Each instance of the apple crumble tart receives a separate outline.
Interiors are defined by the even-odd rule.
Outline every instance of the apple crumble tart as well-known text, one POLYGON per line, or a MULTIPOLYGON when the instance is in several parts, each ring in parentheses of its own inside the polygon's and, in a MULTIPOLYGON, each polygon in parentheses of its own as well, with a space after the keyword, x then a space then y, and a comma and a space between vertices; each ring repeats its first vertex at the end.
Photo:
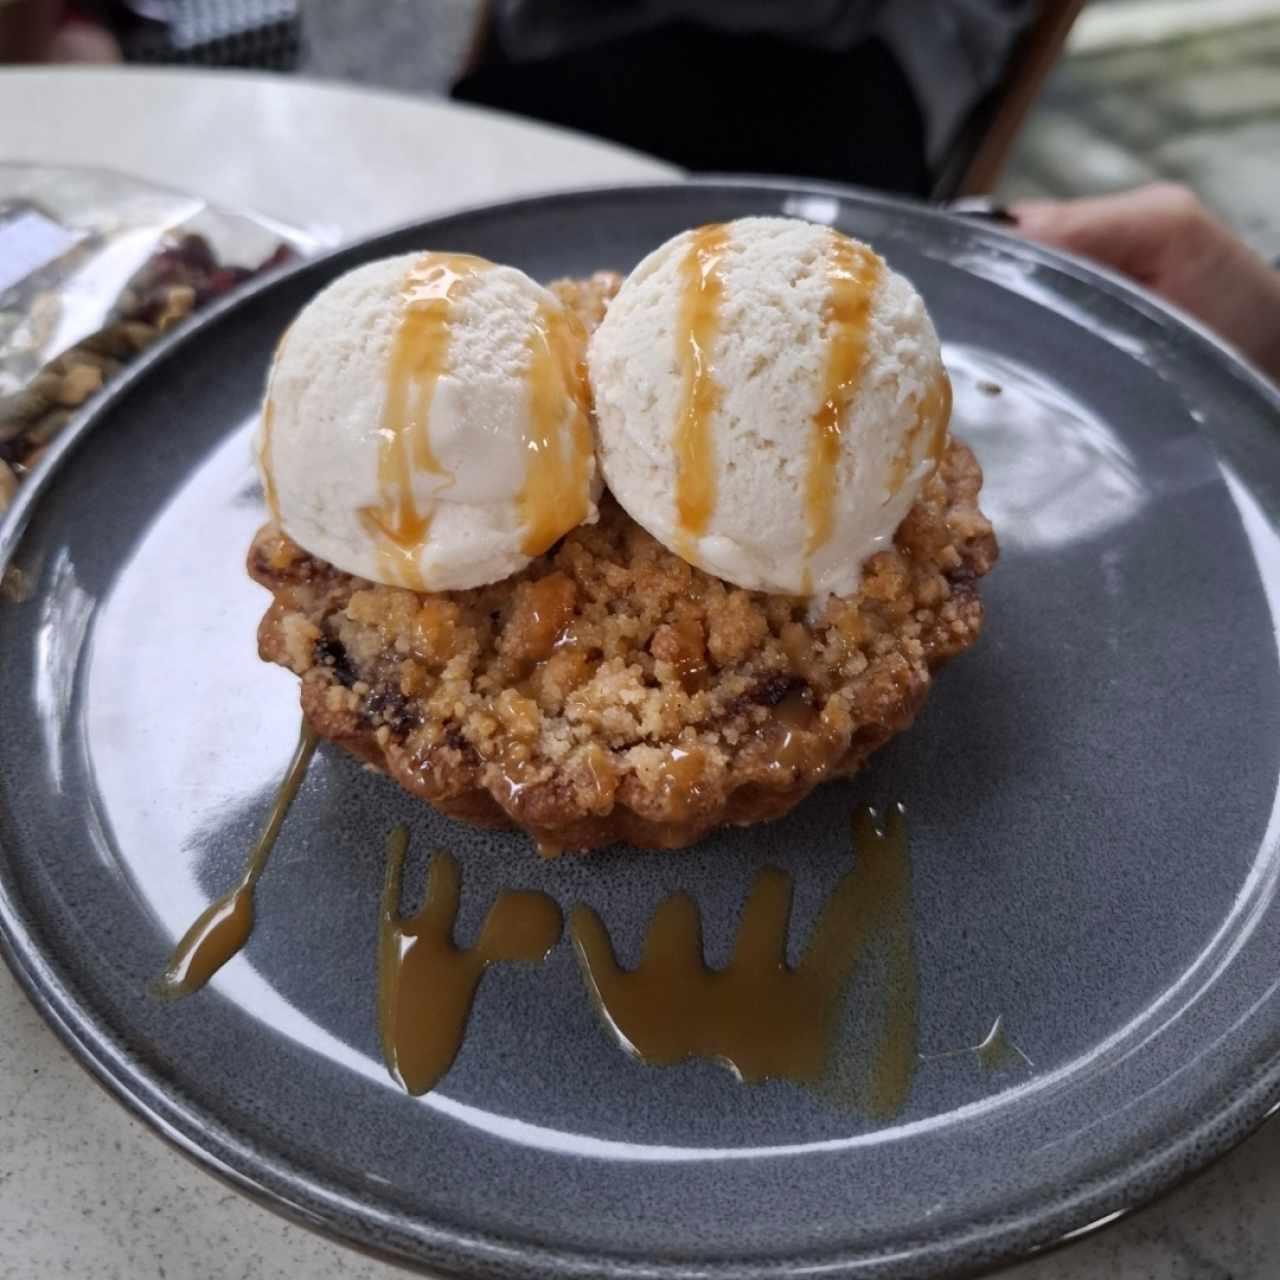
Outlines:
MULTIPOLYGON (((658 849, 689 845, 720 825, 753 823, 785 814, 821 781, 848 776, 919 712, 938 667, 976 642, 983 617, 976 582, 996 561, 996 538, 977 504, 982 472, 968 447, 946 435, 945 415, 932 432, 916 495, 888 545, 865 560, 855 590, 812 596, 746 589, 696 566, 696 554, 677 555, 635 521, 607 491, 599 495, 597 523, 579 523, 542 548, 525 547, 524 567, 494 582, 452 590, 424 590, 422 582, 395 576, 396 586, 348 573, 302 548, 273 520, 258 533, 249 552, 248 572, 275 597, 258 629, 260 655, 300 676, 302 710, 312 727, 450 816, 483 825, 519 827, 546 853, 598 848, 617 841, 658 849)), ((605 272, 586 280, 557 282, 550 291, 589 334, 599 327, 620 281, 605 272)))

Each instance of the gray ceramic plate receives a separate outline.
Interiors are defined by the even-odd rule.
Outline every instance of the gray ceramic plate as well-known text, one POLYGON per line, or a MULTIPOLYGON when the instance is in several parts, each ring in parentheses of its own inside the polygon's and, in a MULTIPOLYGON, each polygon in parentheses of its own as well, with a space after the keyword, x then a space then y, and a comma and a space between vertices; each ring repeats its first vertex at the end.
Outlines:
POLYGON ((1155 1194, 1237 1140, 1280 1099, 1278 838, 1280 409, 1273 390, 1150 300, 1085 268, 990 231, 913 207, 816 188, 714 184, 554 196, 455 216, 348 249, 257 288, 143 361, 58 447, 56 462, 23 495, 0 536, 0 556, 29 575, 30 598, 1 606, 0 928, 15 973, 74 1052, 126 1103, 209 1168, 296 1218, 392 1256, 463 1273, 648 1276, 933 1275, 978 1267, 1047 1244, 1155 1194), (780 211, 831 222, 873 241, 923 289, 944 338, 958 393, 957 428, 980 454, 1004 555, 986 590, 988 628, 978 649, 945 672, 922 719, 854 782, 827 788, 777 826, 721 835, 689 853, 539 862, 525 842, 445 822, 333 749, 317 757, 259 893, 258 928, 248 948, 196 999, 164 1006, 144 994, 177 934, 235 877, 296 733, 296 681, 256 660, 253 631, 266 599, 241 569, 246 544, 264 514, 246 442, 271 347, 298 307, 341 271, 374 257, 433 245, 515 262, 539 278, 631 266, 646 249, 691 223, 780 211), (463 1051, 437 1091, 417 1101, 397 1091, 381 1065, 374 1015, 376 922, 387 828, 407 821, 418 850, 445 844, 464 865, 464 938, 499 885, 529 885, 600 910, 631 959, 643 921, 662 894, 685 888, 703 904, 709 957, 722 959, 750 876, 767 862, 796 873, 798 936, 849 857, 847 812, 861 800, 908 805, 922 1060, 907 1107, 888 1121, 837 1108, 785 1083, 745 1087, 711 1061, 651 1069, 624 1057, 594 1018, 566 941, 541 970, 501 966, 485 980, 463 1051), (969 1051, 999 1015, 1029 1062, 990 1074, 969 1051))

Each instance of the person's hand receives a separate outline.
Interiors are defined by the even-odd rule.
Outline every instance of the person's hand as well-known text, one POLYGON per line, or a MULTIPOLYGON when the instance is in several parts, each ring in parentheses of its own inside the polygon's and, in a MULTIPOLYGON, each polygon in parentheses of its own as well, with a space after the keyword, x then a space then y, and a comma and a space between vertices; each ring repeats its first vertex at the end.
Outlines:
POLYGON ((1228 228, 1211 215, 1193 192, 1182 186, 1160 183, 1121 194, 1059 202, 1025 202, 1012 207, 1019 231, 1033 239, 1096 260, 1132 278, 1200 319, 1280 382, 1280 275, 1228 228))

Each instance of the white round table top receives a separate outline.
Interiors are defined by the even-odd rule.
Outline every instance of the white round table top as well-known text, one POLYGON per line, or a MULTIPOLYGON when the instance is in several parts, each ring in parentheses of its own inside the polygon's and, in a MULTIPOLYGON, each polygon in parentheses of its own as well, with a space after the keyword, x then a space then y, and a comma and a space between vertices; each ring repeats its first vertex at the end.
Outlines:
POLYGON ((117 68, 0 69, 0 160, 104 166, 197 194, 217 203, 267 214, 329 245, 451 209, 558 188, 667 180, 680 175, 671 165, 578 134, 451 102, 275 74, 226 71, 117 68))
MULTIPOLYGON (((0 160, 109 167, 289 223, 323 243, 334 243, 455 208, 563 187, 658 181, 680 176, 663 163, 585 137, 446 102, 265 74, 165 69, 0 69, 0 160)), ((0 1280, 55 1274, 74 1280, 137 1280, 159 1276, 251 1280, 303 1275, 312 1280, 393 1280, 404 1271, 356 1254, 269 1214, 178 1156, 96 1087, 65 1052, 0 964, 0 1280)), ((1280 1125, 1273 1124, 1213 1170, 1131 1221, 1073 1248, 1016 1267, 1009 1280, 1131 1280, 1156 1275, 1201 1280, 1230 1273, 1242 1280, 1269 1280, 1280 1252, 1280 1125)))

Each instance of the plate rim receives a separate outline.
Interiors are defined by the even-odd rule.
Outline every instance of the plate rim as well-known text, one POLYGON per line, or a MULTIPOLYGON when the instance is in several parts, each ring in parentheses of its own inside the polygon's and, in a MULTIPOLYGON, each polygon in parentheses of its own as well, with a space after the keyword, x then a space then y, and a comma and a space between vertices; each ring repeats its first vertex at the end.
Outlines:
MULTIPOLYGON (((349 1198, 340 1184, 308 1171, 277 1152, 263 1152, 249 1139, 150 1073, 70 981, 64 981, 39 945, 39 926, 0 878, 0 952, 24 993, 74 1058, 112 1097, 200 1167, 266 1207, 347 1246, 399 1265, 462 1276, 482 1273, 663 1278, 797 1276, 816 1270, 872 1276, 903 1274, 893 1259, 839 1247, 775 1259, 644 1259, 554 1246, 407 1218, 349 1198), (381 1217, 413 1256, 387 1244, 374 1223, 381 1217)), ((359 238, 262 276, 183 323, 127 367, 67 425, 0 523, 0 575, 5 574, 17 553, 37 502, 84 438, 137 383, 231 313, 296 276, 351 254, 368 261, 381 245, 417 231, 427 235, 477 217, 609 199, 671 199, 698 189, 707 193, 818 196, 863 208, 937 218, 1015 258, 1056 271, 1128 305, 1147 321, 1187 331, 1223 372, 1236 377, 1280 418, 1280 387, 1199 321, 1109 269, 938 208, 842 184, 734 175, 712 175, 662 183, 593 185, 470 206, 359 238)), ((1110 1224, 1185 1182, 1280 1112, 1279 1060, 1259 1063, 1223 1102, 1119 1168, 1103 1170, 1067 1193, 1008 1218, 993 1218, 943 1240, 904 1242, 913 1276, 951 1276, 1011 1263, 1080 1238, 1110 1224)))

